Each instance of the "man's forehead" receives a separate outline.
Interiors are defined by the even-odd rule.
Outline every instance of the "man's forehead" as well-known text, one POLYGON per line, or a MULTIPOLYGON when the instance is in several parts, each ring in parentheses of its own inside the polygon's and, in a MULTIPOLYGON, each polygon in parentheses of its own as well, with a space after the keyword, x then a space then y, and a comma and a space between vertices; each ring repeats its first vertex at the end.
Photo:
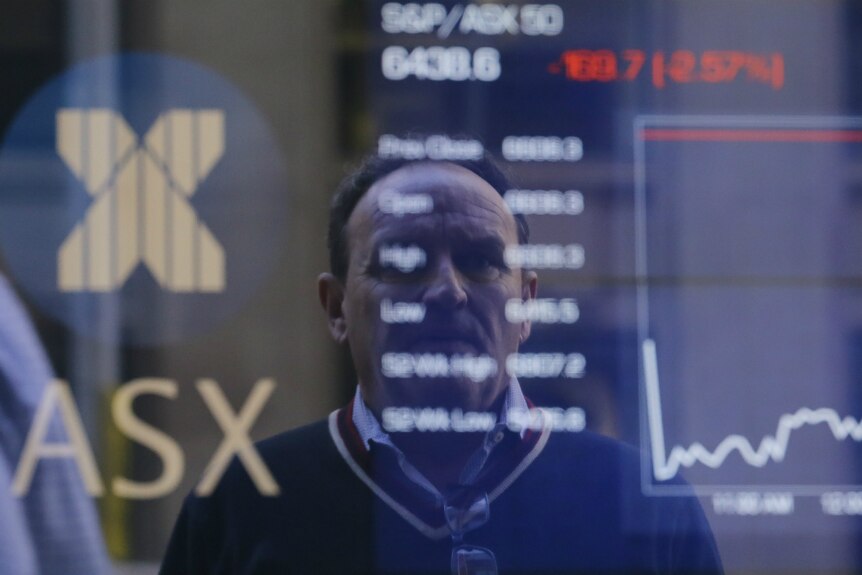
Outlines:
POLYGON ((368 193, 384 189, 397 190, 403 193, 414 193, 422 190, 431 191, 437 190, 442 191, 465 188, 478 190, 484 188, 496 193, 491 185, 477 174, 463 166, 446 162, 418 162, 403 166, 381 178, 372 185, 368 193))
MULTIPOLYGON (((450 163, 415 163, 401 168, 375 182, 357 205, 349 223, 349 229, 363 235, 370 235, 380 228, 395 224, 425 226, 443 216, 454 222, 460 222, 467 227, 476 226, 484 228, 482 235, 497 235, 503 238, 510 236, 517 240, 517 228, 514 218, 500 195, 489 183, 467 168, 450 163)), ((462 230, 470 235, 480 230, 462 230)))

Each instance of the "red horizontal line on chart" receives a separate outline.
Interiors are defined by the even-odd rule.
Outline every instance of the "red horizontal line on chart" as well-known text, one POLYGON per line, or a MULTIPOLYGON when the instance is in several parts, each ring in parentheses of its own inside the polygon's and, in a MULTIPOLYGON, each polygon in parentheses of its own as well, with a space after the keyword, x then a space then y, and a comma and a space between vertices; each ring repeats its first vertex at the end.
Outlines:
POLYGON ((651 128, 640 130, 640 139, 648 141, 707 141, 788 142, 862 142, 862 130, 818 129, 807 130, 793 129, 659 129, 651 128))

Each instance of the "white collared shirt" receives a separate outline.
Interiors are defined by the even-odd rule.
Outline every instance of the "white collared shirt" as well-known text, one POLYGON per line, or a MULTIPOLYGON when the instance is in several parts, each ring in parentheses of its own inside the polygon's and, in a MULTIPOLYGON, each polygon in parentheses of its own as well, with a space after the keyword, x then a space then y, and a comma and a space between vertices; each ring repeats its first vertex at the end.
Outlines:
MULTIPOLYGON (((405 455, 392 441, 390 436, 382 427, 378 420, 365 403, 359 385, 357 385, 354 401, 352 420, 366 448, 370 450, 370 441, 386 446, 396 453, 400 468, 410 480, 433 495, 442 502, 444 498, 438 489, 407 460, 405 455)), ((527 411, 528 405, 517 378, 511 377, 501 412, 496 424, 487 434, 482 447, 470 458, 461 475, 461 482, 466 483, 472 482, 481 470, 493 449, 503 438, 503 431, 507 425, 507 417, 510 409, 527 411)))

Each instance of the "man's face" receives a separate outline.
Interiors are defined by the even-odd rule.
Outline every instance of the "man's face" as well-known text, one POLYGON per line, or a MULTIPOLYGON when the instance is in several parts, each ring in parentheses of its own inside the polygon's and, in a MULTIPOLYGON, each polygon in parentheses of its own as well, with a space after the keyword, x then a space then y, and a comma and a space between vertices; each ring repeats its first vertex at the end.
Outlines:
POLYGON ((357 204, 347 225, 349 264, 341 310, 352 355, 367 403, 377 412, 388 406, 438 406, 476 411, 498 409, 509 379, 505 372, 506 358, 529 333, 529 324, 507 322, 504 312, 506 301, 512 298, 527 299, 535 296, 536 277, 505 265, 505 247, 518 245, 516 222, 501 197, 488 183, 467 169, 447 163, 417 163, 401 168, 375 183, 357 204), (438 364, 440 357, 469 362, 479 371, 420 374, 419 364, 404 364, 405 358, 424 358, 438 364), (482 378, 482 368, 495 363, 497 371, 482 378))

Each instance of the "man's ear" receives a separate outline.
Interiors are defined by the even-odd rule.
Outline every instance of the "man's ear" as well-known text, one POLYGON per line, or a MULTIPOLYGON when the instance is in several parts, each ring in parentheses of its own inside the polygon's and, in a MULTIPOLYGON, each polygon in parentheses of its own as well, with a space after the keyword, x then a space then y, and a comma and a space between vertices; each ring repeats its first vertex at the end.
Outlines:
MULTIPOLYGON (((537 274, 532 271, 524 271, 522 278, 522 292, 521 296, 523 301, 526 301, 536 299, 538 284, 537 274)), ((524 342, 528 339, 531 332, 531 321, 527 320, 521 323, 520 343, 524 342)))
POLYGON ((336 342, 343 343, 347 340, 347 327, 345 318, 343 313, 344 287, 340 280, 330 273, 322 273, 318 279, 318 294, 321 305, 326 313, 329 330, 336 342))

